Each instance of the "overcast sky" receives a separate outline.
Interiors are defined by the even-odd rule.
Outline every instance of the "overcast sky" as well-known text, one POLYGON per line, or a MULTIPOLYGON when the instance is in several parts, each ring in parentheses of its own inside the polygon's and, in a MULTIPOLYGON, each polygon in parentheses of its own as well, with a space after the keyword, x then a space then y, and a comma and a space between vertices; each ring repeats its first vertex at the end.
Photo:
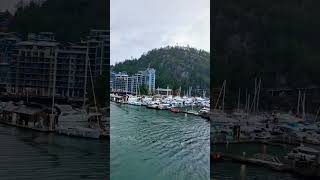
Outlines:
POLYGON ((132 1, 124 0, 111 0, 111 64, 133 58, 139 58, 143 53, 155 48, 163 47, 169 45, 174 45, 189 46, 210 51, 210 0, 136 0, 132 1))

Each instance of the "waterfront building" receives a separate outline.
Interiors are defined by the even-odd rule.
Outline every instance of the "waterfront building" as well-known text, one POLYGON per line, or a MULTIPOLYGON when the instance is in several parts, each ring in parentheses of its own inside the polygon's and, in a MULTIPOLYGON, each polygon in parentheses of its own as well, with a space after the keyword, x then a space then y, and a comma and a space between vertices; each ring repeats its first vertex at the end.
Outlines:
POLYGON ((113 92, 114 86, 115 77, 116 73, 112 71, 110 71, 110 79, 109 84, 110 82, 109 86, 110 88, 110 92, 113 92))
MULTIPOLYGON (((27 40, 14 43, 14 47, 11 54, 9 56, 11 61, 6 61, 9 67, 9 88, 7 88, 7 92, 19 95, 52 96, 55 88, 55 95, 63 97, 73 97, 80 98, 89 91, 83 89, 91 88, 91 80, 94 81, 97 76, 106 72, 109 65, 109 31, 103 30, 91 30, 86 39, 78 43, 60 43, 55 40, 54 33, 48 32, 44 32, 37 34, 30 33, 27 40)), ((0 50, 3 55, 4 50, 0 50)), ((0 37, 1 41, 4 39, 0 37)))
POLYGON ((55 72, 55 64, 56 54, 58 47, 58 43, 54 42, 40 41, 28 41, 30 40, 16 43, 16 48, 13 53, 12 59, 11 82, 11 93, 14 93, 18 95, 26 95, 29 93, 38 95, 43 96, 51 96, 53 91, 53 83, 55 72))
POLYGON ((151 68, 149 68, 144 71, 141 71, 137 74, 141 75, 141 78, 138 78, 138 84, 139 86, 143 86, 143 85, 147 87, 149 94, 155 92, 155 69, 151 68))
POLYGON ((3 91, 7 91, 8 86, 9 88, 10 72, 10 64, 12 60, 12 53, 16 43, 20 41, 20 38, 14 33, 4 33, 0 32, 0 91, 5 92, 3 91))
POLYGON ((131 76, 129 77, 128 78, 128 92, 133 93, 134 93, 138 92, 137 87, 138 89, 137 84, 137 77, 135 76, 131 76))
POLYGON ((156 90, 156 94, 163 95, 167 95, 165 96, 172 95, 172 89, 166 88, 167 89, 161 88, 157 88, 156 90))
POLYGON ((85 67, 87 51, 87 47, 85 46, 73 44, 68 44, 70 45, 65 45, 61 47, 57 50, 57 62, 56 85, 56 95, 64 97, 82 97, 84 92, 85 67))
POLYGON ((131 76, 130 76, 126 73, 114 73, 116 72, 111 73, 110 86, 112 87, 112 91, 115 92, 126 92, 134 94, 139 94, 140 87, 145 86, 147 89, 149 94, 154 93, 155 91, 155 80, 156 78, 155 73, 155 69, 151 68, 145 69, 147 70, 137 72, 137 73, 131 76))
POLYGON ((104 72, 106 75, 109 68, 109 56, 110 52, 109 50, 110 42, 110 38, 109 31, 103 30, 91 30, 88 37, 87 36, 87 41, 83 41, 88 48, 89 63, 91 67, 92 75, 94 77, 95 77, 99 74, 103 74, 104 72))
POLYGON ((113 92, 129 92, 128 89, 128 77, 129 77, 127 73, 123 72, 118 72, 120 73, 115 73, 114 75, 113 88, 113 92))

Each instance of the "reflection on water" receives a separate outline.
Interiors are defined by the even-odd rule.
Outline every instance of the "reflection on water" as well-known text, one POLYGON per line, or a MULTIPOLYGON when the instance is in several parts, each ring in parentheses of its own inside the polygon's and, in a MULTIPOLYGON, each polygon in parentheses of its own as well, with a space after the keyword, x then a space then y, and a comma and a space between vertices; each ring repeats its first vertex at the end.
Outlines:
POLYGON ((176 114, 166 111, 148 109, 143 107, 127 105, 111 104, 111 180, 142 180, 147 179, 158 180, 178 180, 182 179, 203 180, 208 180, 210 175, 209 170, 209 138, 209 123, 204 119, 190 115, 186 116, 183 114, 176 114))
POLYGON ((109 162, 108 156, 109 152, 109 142, 106 140, 97 140, 77 138, 45 133, 3 125, 0 125, 0 137, 1 141, 0 152, 0 179, 42 179, 51 180, 64 179, 72 180, 85 179, 103 179, 107 177, 109 162))
POLYGON ((245 180, 246 178, 246 165, 242 164, 241 163, 240 172, 240 178, 241 180, 245 180))

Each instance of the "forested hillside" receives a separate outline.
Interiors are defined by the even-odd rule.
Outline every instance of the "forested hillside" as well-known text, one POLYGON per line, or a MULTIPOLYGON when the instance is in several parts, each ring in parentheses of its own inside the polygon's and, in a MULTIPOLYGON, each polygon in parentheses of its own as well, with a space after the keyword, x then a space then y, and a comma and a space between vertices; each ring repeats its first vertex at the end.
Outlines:
POLYGON ((167 47, 154 49, 142 55, 139 59, 127 60, 121 63, 117 64, 113 68, 113 70, 118 72, 122 71, 126 71, 130 74, 134 74, 140 70, 144 70, 149 67, 156 69, 156 86, 164 88, 168 86, 174 89, 178 89, 181 85, 182 91, 186 90, 190 87, 197 88, 209 89, 210 85, 210 53, 202 50, 198 50, 194 48, 186 47, 167 47))
POLYGON ((19 32, 23 34, 30 32, 55 32, 59 41, 78 41, 82 38, 86 37, 90 29, 109 29, 109 2, 106 0, 48 0, 44 1, 32 1, 26 4, 21 2, 17 4, 17 9, 10 25, 9 30, 19 32))

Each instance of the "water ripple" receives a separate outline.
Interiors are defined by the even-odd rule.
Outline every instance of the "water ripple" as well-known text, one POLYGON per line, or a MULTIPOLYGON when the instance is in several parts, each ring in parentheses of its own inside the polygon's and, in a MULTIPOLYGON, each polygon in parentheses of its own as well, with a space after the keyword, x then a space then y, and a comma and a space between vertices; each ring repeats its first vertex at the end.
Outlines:
POLYGON ((111 104, 111 180, 142 179, 156 179, 175 180, 192 179, 196 180, 209 179, 210 174, 209 171, 209 145, 210 133, 209 124, 206 120, 193 116, 186 117, 182 114, 176 114, 166 111, 151 110, 144 107, 125 105, 111 104))
POLYGON ((109 151, 109 142, 96 140, 76 138, 32 131, 4 125, 0 125, 0 136, 1 140, 0 153, 0 180, 21 179, 27 180, 30 179, 45 179, 49 180, 64 179, 96 179, 100 180, 106 177, 108 173, 109 162, 108 157, 109 151))

